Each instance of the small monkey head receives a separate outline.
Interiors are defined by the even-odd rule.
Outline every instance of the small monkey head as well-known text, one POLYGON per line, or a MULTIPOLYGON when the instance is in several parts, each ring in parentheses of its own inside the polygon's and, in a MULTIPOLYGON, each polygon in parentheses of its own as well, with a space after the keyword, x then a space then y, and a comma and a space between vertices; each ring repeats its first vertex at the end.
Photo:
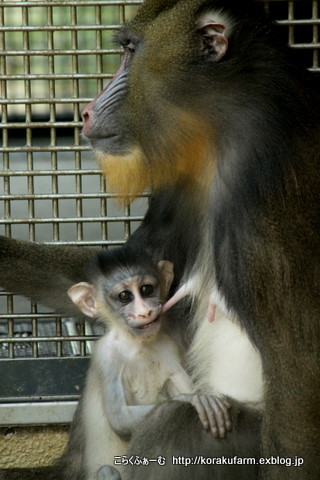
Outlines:
POLYGON ((161 261, 155 267, 149 256, 125 246, 113 250, 100 252, 93 260, 88 269, 86 277, 90 282, 82 282, 74 285, 68 290, 68 294, 72 300, 85 315, 98 318, 112 328, 118 328, 140 337, 150 337, 157 334, 161 325, 161 315, 162 305, 166 299, 173 279, 173 263, 166 261, 161 261))

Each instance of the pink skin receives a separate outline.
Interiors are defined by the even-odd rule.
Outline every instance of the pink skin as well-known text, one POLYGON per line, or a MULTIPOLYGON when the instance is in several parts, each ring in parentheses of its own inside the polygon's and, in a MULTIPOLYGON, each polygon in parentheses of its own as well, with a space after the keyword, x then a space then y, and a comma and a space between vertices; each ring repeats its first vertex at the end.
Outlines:
POLYGON ((164 304, 162 308, 162 312, 164 313, 167 311, 179 301, 183 298, 188 295, 187 283, 186 285, 185 283, 180 289, 178 289, 176 293, 164 304))
MULTIPOLYGON (((166 312, 176 304, 176 303, 189 294, 189 289, 186 283, 183 286, 179 288, 175 294, 163 305, 162 309, 162 313, 166 312)), ((207 317, 208 315, 208 320, 211 324, 213 322, 215 318, 216 308, 216 304, 210 301, 208 306, 207 317)))
POLYGON ((208 317, 208 321, 211 323, 215 320, 216 308, 216 304, 209 302, 208 310, 207 313, 208 317))

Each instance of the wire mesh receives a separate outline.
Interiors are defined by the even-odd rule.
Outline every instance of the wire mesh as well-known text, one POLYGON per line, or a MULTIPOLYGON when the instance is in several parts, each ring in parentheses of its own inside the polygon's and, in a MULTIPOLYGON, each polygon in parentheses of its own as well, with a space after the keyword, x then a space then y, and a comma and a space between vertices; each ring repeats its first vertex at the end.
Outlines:
MULTIPOLYGON (((139 1, 125 1, 6 1, 0 3, 1 92, 0 99, 2 133, 0 187, 0 234, 17 238, 48 243, 98 246, 122 244, 142 220, 146 205, 145 194, 131 206, 116 204, 113 200, 114 195, 108 194, 104 180, 100 175, 90 148, 81 138, 80 111, 103 87, 117 68, 122 51, 113 46, 113 35, 120 25, 132 15, 139 1)), ((0 292, 0 358, 41 358, 91 354, 89 340, 102 331, 97 327, 62 319, 23 298, 0 292)))
MULTIPOLYGON (((0 148, 0 234, 15 238, 59 244, 109 246, 121 244, 137 227, 142 219, 147 206, 147 194, 143 194, 131 206, 114 203, 112 194, 108 193, 104 179, 100 175, 90 148, 81 138, 80 110, 99 92, 112 76, 119 64, 121 51, 113 45, 113 35, 121 24, 134 14, 140 1, 76 0, 69 1, 43 0, 31 1, 1 0, 0 5, 0 103, 2 142, 0 148)), ((83 323, 62 319, 29 301, 2 291, 0 295, 0 358, 9 359, 84 356, 90 354, 90 343, 100 331, 83 323)), ((281 24, 291 46, 300 51, 305 65, 312 71, 319 72, 319 12, 318 1, 295 1, 273 0, 264 2, 266 10, 281 24)))

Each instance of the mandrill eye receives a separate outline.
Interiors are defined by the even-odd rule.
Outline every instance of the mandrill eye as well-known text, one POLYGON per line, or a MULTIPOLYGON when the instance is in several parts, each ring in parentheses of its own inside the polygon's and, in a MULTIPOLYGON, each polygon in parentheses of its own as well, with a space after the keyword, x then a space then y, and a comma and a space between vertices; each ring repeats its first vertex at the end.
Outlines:
POLYGON ((136 48, 134 44, 130 41, 126 46, 125 48, 130 51, 131 55, 132 54, 134 53, 136 48))
POLYGON ((147 297, 152 295, 154 291, 154 289, 153 285, 147 284, 142 286, 141 285, 140 291, 142 295, 142 296, 147 297))
POLYGON ((131 292, 127 290, 123 291, 118 294, 118 298, 120 302, 126 304, 131 302, 133 297, 131 292))
POLYGON ((132 40, 131 38, 126 38, 120 42, 125 52, 130 52, 130 54, 132 54, 134 53, 136 49, 136 45, 135 44, 132 40))

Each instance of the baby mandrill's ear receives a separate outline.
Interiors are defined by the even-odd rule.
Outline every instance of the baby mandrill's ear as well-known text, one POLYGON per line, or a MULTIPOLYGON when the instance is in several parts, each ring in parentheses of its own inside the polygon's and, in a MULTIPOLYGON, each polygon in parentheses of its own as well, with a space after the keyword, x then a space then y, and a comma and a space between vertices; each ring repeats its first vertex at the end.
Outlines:
POLYGON ((167 297, 174 277, 174 266, 172 262, 163 260, 165 261, 160 261, 157 265, 160 281, 160 290, 161 300, 165 301, 167 297))
POLYGON ((96 317, 98 314, 96 307, 96 301, 94 291, 94 287, 86 282, 80 282, 80 283, 73 285, 67 292, 69 296, 75 305, 86 315, 90 317, 96 317))

